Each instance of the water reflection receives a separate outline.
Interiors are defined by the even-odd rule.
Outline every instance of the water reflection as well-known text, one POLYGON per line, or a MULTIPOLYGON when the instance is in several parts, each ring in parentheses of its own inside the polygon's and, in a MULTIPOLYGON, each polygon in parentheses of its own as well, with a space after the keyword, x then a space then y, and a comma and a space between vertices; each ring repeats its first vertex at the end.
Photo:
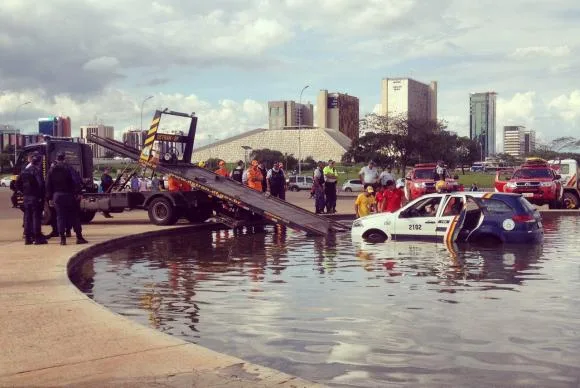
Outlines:
POLYGON ((205 346, 313 380, 339 386, 432 385, 465 386, 475 378, 484 385, 511 386, 530 384, 541 386, 574 386, 580 374, 580 344, 575 327, 580 320, 580 300, 579 241, 568 237, 580 231, 577 219, 568 217, 544 219, 546 234, 544 245, 483 247, 401 242, 352 245, 346 234, 312 239, 282 227, 197 232, 152 240, 130 246, 82 263, 74 277, 75 284, 91 297, 115 311, 168 333, 205 346))

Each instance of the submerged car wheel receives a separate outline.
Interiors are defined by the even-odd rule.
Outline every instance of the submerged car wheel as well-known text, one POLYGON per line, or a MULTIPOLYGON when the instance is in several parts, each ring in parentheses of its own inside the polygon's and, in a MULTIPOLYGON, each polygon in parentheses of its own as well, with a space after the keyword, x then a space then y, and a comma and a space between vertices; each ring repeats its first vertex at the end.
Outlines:
POLYGON ((375 229, 371 229, 364 234, 363 238, 368 242, 374 243, 378 243, 385 242, 388 238, 388 236, 382 231, 375 229))

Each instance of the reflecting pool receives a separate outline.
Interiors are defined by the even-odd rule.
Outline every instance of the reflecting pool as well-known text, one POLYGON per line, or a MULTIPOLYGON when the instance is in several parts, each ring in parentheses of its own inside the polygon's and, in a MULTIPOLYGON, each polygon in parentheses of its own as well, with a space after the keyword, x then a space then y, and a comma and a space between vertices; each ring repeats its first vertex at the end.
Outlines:
POLYGON ((188 341, 301 377, 333 386, 499 386, 578 387, 580 378, 580 224, 577 217, 544 217, 546 233, 544 245, 485 248, 465 246, 448 249, 442 244, 398 242, 353 245, 348 234, 325 238, 306 237, 301 233, 279 227, 235 232, 231 230, 204 231, 143 241, 91 259, 79 265, 72 277, 78 287, 97 302, 122 315, 188 341))

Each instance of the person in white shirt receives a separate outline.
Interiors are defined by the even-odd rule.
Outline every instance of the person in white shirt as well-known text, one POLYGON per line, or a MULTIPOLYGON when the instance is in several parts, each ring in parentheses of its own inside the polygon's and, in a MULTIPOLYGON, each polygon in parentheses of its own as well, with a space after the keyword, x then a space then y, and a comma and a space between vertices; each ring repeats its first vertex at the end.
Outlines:
POLYGON ((395 179, 393 175, 392 174, 392 167, 390 166, 388 166, 385 171, 381 172, 380 176, 379 177, 380 184, 383 186, 386 186, 386 182, 390 180, 391 181, 395 181, 395 179))
POLYGON ((365 191, 368 186, 372 186, 374 189, 376 185, 377 186, 379 175, 378 169, 376 167, 374 161, 370 160, 368 165, 364 167, 360 170, 359 175, 360 179, 363 184, 365 191))

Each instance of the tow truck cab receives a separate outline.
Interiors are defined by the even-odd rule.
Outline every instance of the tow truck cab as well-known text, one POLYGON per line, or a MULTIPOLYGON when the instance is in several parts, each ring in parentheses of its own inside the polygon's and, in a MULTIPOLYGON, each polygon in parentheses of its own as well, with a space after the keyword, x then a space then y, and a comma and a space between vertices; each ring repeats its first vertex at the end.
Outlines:
POLYGON ((495 188, 497 192, 516 193, 522 194, 530 203, 540 206, 548 204, 551 209, 559 208, 562 206, 563 190, 563 186, 560 181, 561 177, 550 165, 547 161, 539 158, 527 158, 524 164, 514 170, 512 175, 506 178, 500 175, 506 171, 497 171, 495 181, 495 188))
MULTIPOLYGON (((421 197, 422 195, 437 192, 435 187, 436 183, 434 175, 437 165, 436 163, 425 163, 423 164, 416 164, 411 172, 407 176, 405 180, 405 196, 408 201, 421 197)), ((463 189, 458 180, 458 176, 449 176, 449 170, 447 170, 446 182, 448 191, 462 191, 463 189)))
POLYGON ((562 207, 568 209, 578 209, 580 206, 580 192, 578 182, 578 162, 573 159, 564 159, 562 160, 552 160, 548 161, 552 169, 561 177, 560 181, 563 187, 562 207))

